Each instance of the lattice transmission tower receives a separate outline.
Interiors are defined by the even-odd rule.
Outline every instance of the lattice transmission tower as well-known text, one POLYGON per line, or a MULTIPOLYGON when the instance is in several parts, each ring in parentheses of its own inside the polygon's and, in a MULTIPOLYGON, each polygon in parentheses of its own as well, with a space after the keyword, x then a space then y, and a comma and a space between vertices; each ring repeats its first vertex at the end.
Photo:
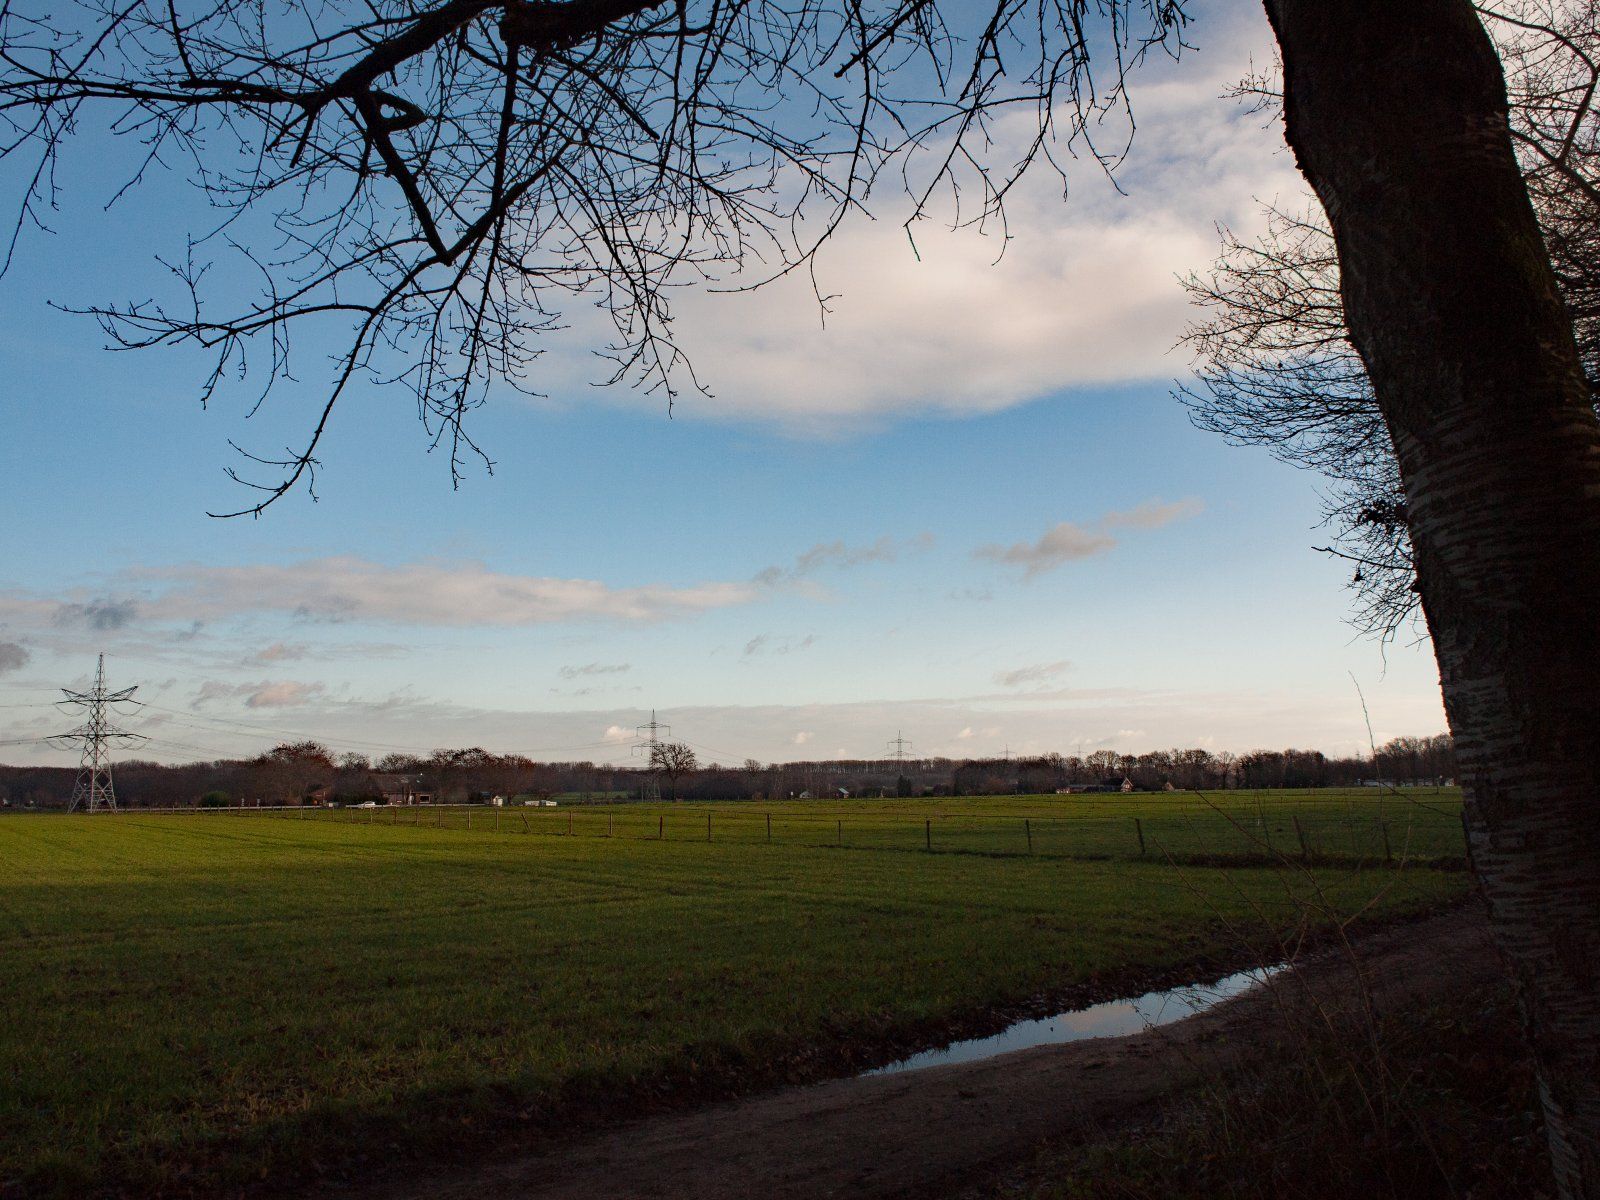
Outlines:
POLYGON ((887 741, 884 758, 877 766, 880 770, 892 762, 897 775, 904 776, 905 761, 914 755, 914 745, 897 730, 897 737, 887 741))
POLYGON ((85 810, 91 812, 117 809, 109 755, 112 745, 127 745, 144 740, 143 736, 117 728, 112 723, 116 705, 130 701, 138 685, 108 692, 105 682, 104 656, 100 654, 93 688, 83 692, 62 689, 65 698, 57 703, 65 707, 78 707, 86 712, 86 721, 73 730, 53 736, 50 740, 64 745, 81 744, 80 768, 69 805, 69 811, 85 810))
POLYGON ((886 757, 903 764, 906 759, 914 756, 914 745, 910 740, 906 739, 897 730, 897 738, 889 740, 886 744, 887 752, 886 757))
POLYGON ((671 730, 670 726, 657 722, 656 712, 652 709, 650 722, 636 727, 636 735, 640 740, 635 742, 632 748, 635 754, 644 753, 647 765, 652 770, 646 782, 641 784, 641 801, 659 801, 660 797, 659 781, 653 772, 656 756, 656 749, 660 742, 662 733, 670 736, 671 730))

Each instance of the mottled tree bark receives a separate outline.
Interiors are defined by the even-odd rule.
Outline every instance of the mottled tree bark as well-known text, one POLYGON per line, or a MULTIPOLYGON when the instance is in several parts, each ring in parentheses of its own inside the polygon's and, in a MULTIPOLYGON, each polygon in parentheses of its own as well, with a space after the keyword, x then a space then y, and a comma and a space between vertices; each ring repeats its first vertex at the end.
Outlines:
POLYGON ((1500 64, 1469 0, 1264 0, 1283 54, 1287 138, 1329 215, 1337 242, 1349 328, 1366 364, 1401 466, 1422 601, 1438 658, 1445 703, 1460 760, 1473 860, 1499 944, 1515 980, 1535 1056, 1557 1178, 1566 1197, 1600 1197, 1600 657, 1600 435, 1566 314, 1512 150, 1500 64))

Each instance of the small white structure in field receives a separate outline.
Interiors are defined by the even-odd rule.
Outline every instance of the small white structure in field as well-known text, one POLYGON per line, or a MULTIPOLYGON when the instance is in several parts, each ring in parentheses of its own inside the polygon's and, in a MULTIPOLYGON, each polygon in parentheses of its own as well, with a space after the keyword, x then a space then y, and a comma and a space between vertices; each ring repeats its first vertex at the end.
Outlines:
POLYGON ((489 804, 494 807, 502 807, 505 803, 505 797, 499 795, 495 795, 489 798, 489 804))

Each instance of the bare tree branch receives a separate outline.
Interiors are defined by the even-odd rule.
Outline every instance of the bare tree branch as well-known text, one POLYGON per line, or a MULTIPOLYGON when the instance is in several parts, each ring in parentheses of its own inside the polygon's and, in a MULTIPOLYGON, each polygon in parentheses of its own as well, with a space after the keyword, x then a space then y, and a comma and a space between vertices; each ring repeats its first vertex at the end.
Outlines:
POLYGON ((191 234, 187 260, 147 299, 89 306, 117 348, 184 347, 209 354, 201 400, 252 376, 256 406, 295 375, 294 332, 344 341, 318 381, 323 401, 305 442, 279 456, 246 454, 268 477, 246 481, 261 497, 229 515, 257 514, 314 476, 315 454, 343 396, 352 386, 400 385, 413 393, 433 446, 448 446, 452 479, 481 454, 464 423, 497 384, 537 394, 536 360, 569 313, 597 306, 611 317, 605 378, 673 398, 701 382, 673 333, 671 295, 681 285, 743 288, 813 265, 818 248, 851 212, 864 211, 891 163, 919 221, 947 196, 960 222, 1001 222, 1008 189, 1039 158, 1052 170, 1081 148, 1110 170, 1133 130, 1122 76, 1152 50, 1178 54, 1187 17, 1183 0, 990 0, 976 8, 937 0, 348 0, 284 7, 265 0, 81 0, 58 16, 39 16, 0 2, 0 182, 14 198, 12 244, 56 206, 56 163, 71 149, 132 137, 144 153, 126 188, 163 169, 185 174, 219 215, 213 230, 191 234), (998 137, 996 120, 1013 111, 1029 118, 998 137), (260 294, 242 296, 237 282, 253 271, 260 294), (1104 82, 1090 72, 1091 53, 1109 66, 1104 82))

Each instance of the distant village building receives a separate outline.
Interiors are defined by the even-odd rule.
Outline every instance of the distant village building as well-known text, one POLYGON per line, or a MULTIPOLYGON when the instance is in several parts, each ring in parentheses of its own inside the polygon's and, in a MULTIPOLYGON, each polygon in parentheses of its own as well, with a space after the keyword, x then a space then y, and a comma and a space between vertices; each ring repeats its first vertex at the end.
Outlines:
POLYGON ((387 805, 405 805, 430 804, 434 802, 434 793, 423 786, 419 778, 402 774, 374 774, 372 778, 373 789, 387 805))
POLYGON ((1080 794, 1130 793, 1136 789, 1132 779, 1125 776, 1120 778, 1109 778, 1094 784, 1072 784, 1056 789, 1057 795, 1080 794))

